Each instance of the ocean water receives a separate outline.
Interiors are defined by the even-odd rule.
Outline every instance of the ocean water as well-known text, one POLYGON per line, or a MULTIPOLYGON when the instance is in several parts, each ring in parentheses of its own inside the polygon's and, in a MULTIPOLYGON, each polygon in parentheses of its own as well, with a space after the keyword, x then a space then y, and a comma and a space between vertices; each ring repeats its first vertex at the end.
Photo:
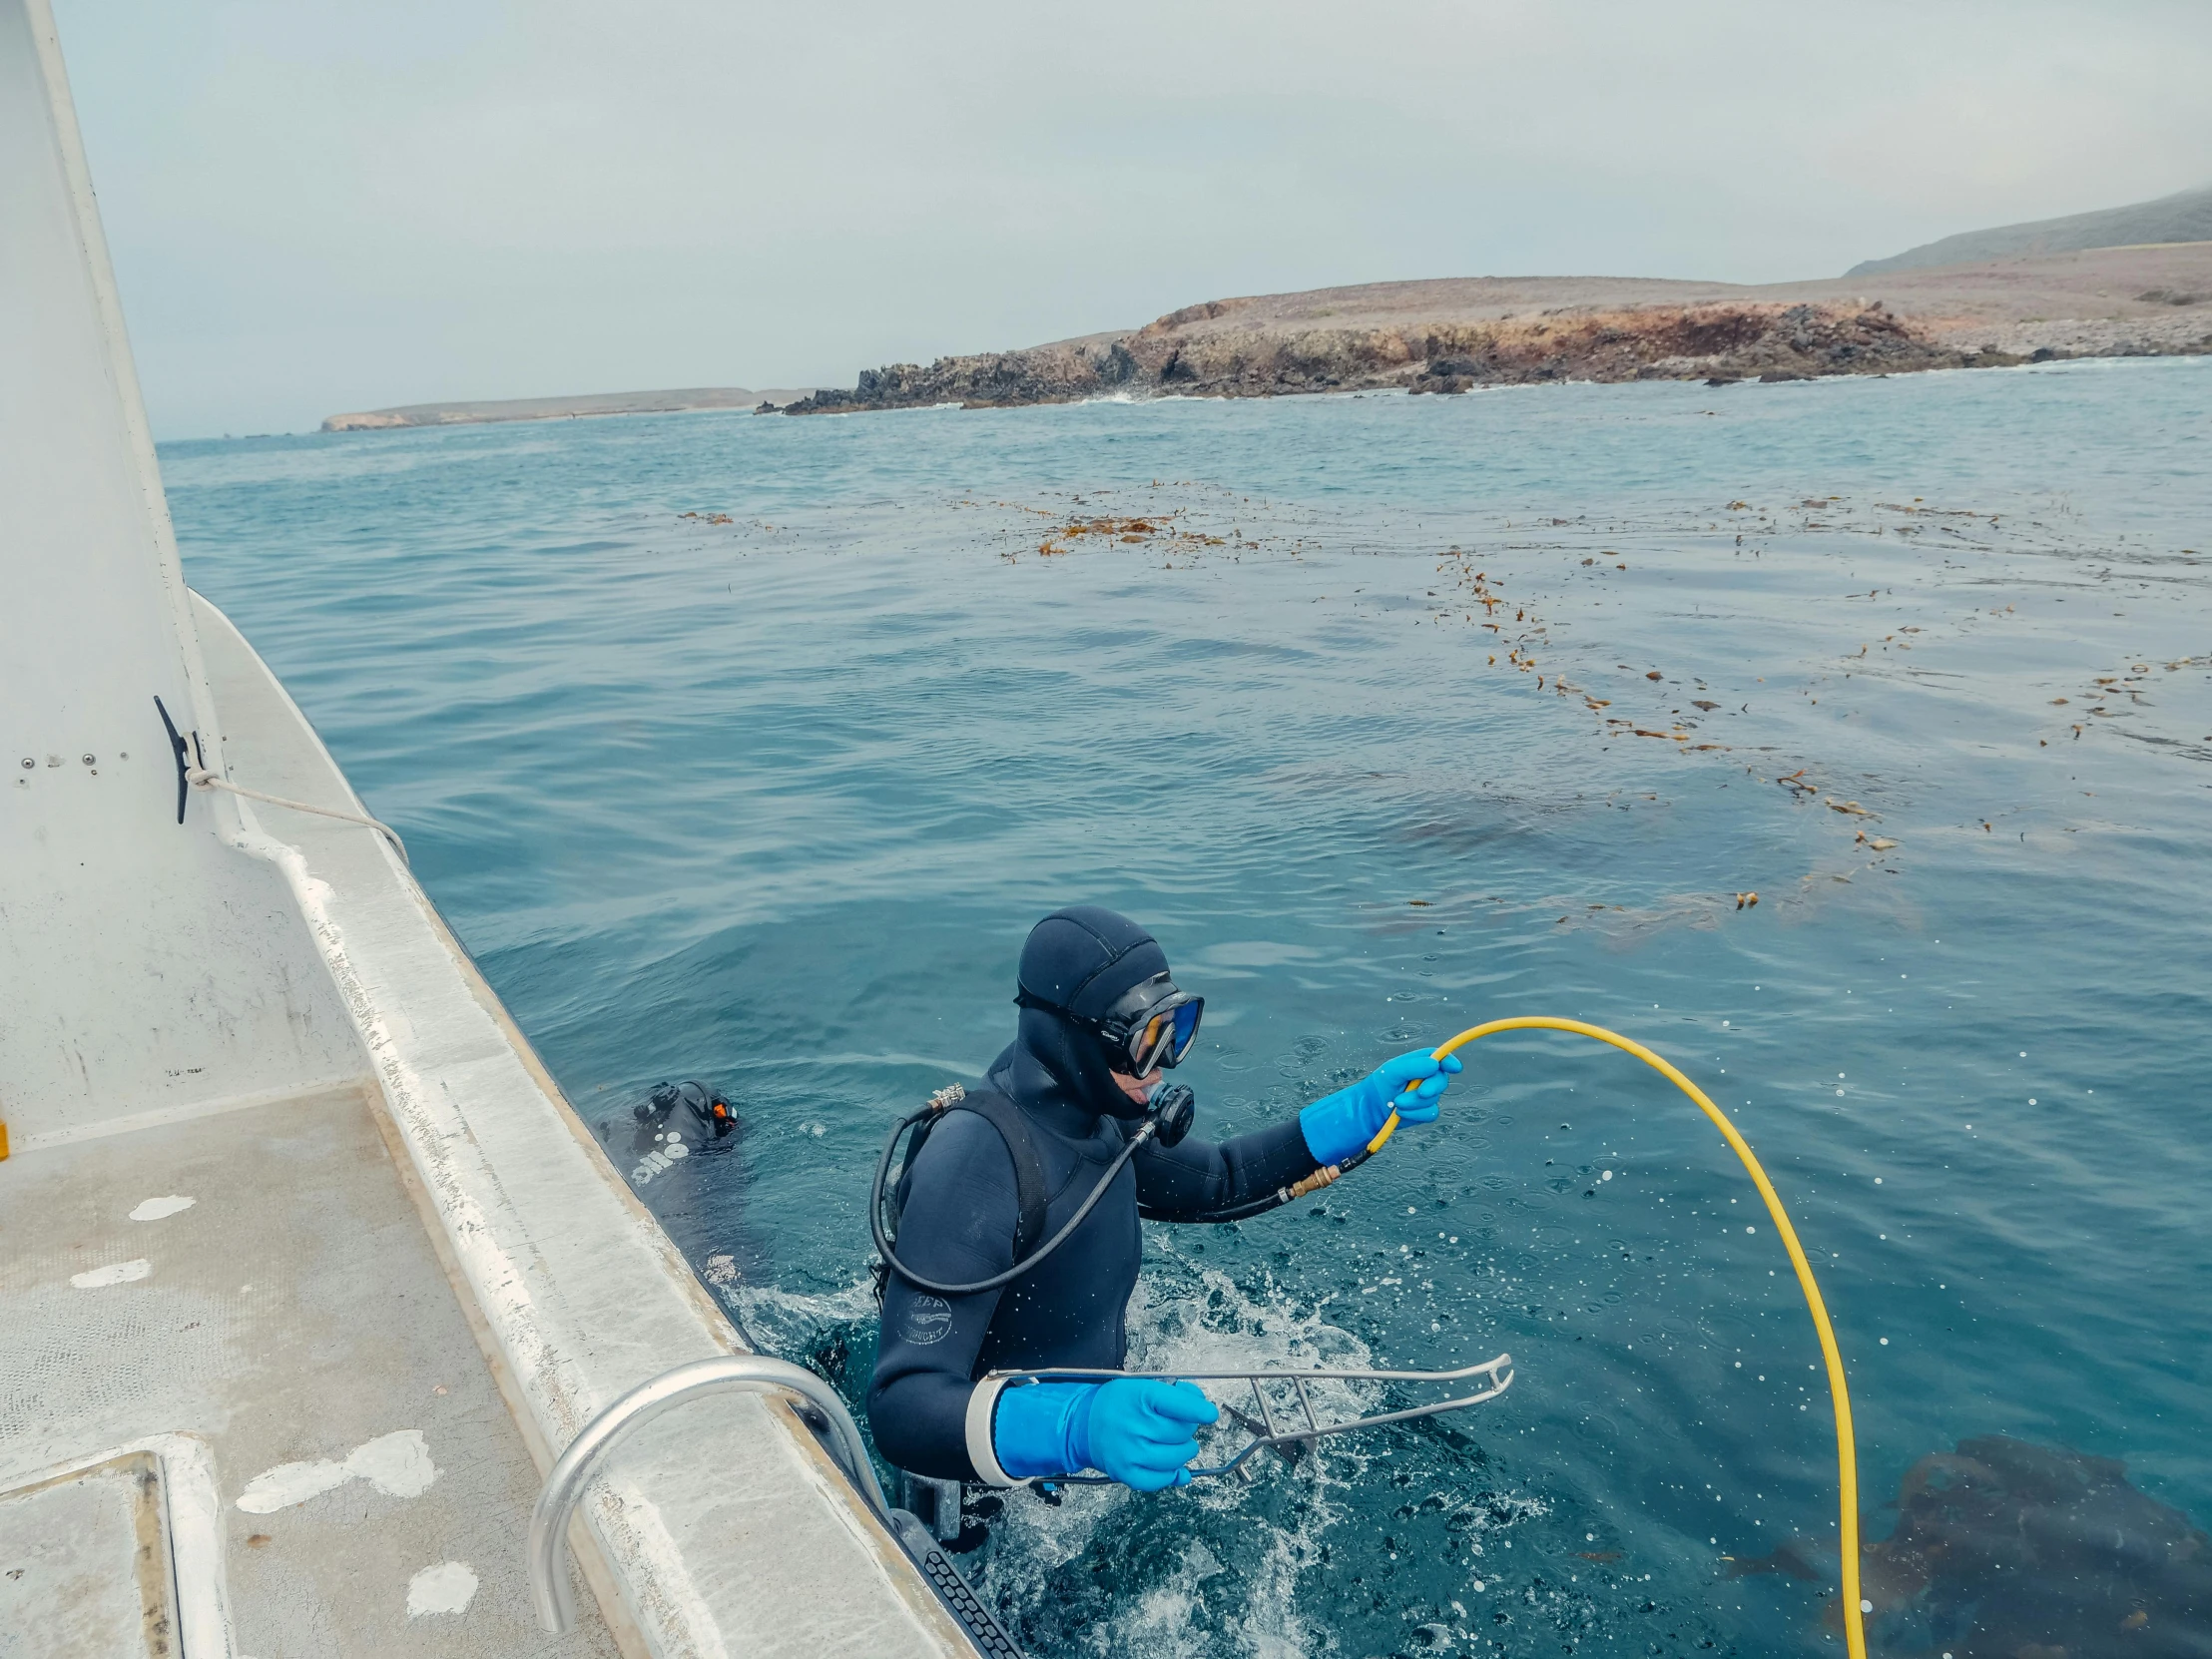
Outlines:
MULTIPOLYGON (((2212 359, 2177 359, 1772 386, 1576 386, 1434 398, 1176 401, 797 420, 710 414, 172 445, 161 456, 190 580, 238 620, 316 725, 617 1162, 755 1339, 859 1389, 872 1352, 864 1192, 886 1126, 946 1080, 973 1078, 1010 1034, 1013 961, 1029 923, 1064 901, 1107 902, 1148 921, 1209 1011, 1187 1079, 1216 1134, 1272 1121, 1396 1053, 1502 1014, 1563 1013, 1636 1036, 1700 1079, 1760 1151, 1822 1277, 1852 1380, 1870 1541, 1931 1488, 1970 1488, 1989 1536, 2039 1538, 2032 1594, 2003 1557, 1887 1546, 1870 1569, 1871 1627, 1888 1653, 2201 1653, 2212 1624, 2191 1527, 2210 1519, 2206 1087, 2212 1053, 2212 359), (743 1129, 656 1173, 630 1110, 656 1080, 691 1076, 729 1092, 743 1129), (1952 1451, 1991 1434, 2028 1443, 2024 1475, 1952 1451)), ((1837 1652, 1834 1436, 1811 1322, 1752 1185, 1693 1106, 1624 1055, 1565 1036, 1513 1034, 1473 1047, 1442 1115, 1319 1198, 1230 1229, 1149 1228, 1135 1361, 1162 1366, 1332 1360, 1424 1369, 1511 1353, 1519 1376, 1500 1401, 1172 1495, 1016 1493, 967 1568, 1036 1655, 1837 1652)))

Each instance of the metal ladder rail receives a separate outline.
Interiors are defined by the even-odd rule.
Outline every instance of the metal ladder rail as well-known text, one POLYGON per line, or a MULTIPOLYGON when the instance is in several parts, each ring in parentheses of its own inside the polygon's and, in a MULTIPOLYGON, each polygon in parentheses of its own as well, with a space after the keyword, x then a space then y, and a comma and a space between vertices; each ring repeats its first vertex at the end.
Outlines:
POLYGON ((896 1538, 899 1533, 854 1422, 830 1384, 797 1365, 762 1356, 730 1356, 688 1363, 630 1389, 595 1415, 555 1461, 533 1510, 527 1548, 532 1600, 541 1625, 550 1633, 565 1633, 574 1627, 576 1610, 565 1564, 567 1527, 573 1510, 603 1457, 625 1434, 672 1408, 704 1394, 742 1386, 779 1386, 799 1395, 827 1420, 835 1457, 876 1517, 896 1538))

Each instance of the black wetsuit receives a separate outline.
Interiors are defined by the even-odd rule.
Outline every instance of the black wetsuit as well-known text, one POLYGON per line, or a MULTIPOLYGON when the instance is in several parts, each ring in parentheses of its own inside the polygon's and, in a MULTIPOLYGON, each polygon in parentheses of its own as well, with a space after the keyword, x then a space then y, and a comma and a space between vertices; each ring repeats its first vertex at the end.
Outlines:
MULTIPOLYGON (((1159 1219, 1199 1221, 1293 1184, 1319 1168, 1295 1119, 1220 1144, 1188 1138, 1175 1147, 1143 1146, 1075 1233, 1035 1270, 1001 1290, 948 1299, 918 1290, 893 1272, 886 1284, 879 1351, 866 1403, 878 1447, 893 1464, 932 1478, 977 1479, 966 1445, 966 1414, 974 1382, 988 1371, 1024 1367, 1121 1367, 1126 1349, 1125 1313, 1141 1264, 1139 1206, 1159 1219)), ((1039 1241, 1053 1237, 1085 1200, 1136 1126, 1132 1106, 1112 1082, 1095 1038, 1050 1009, 1027 1006, 1017 1040, 992 1065, 984 1085, 1012 1099, 1027 1117, 1044 1171, 1048 1203, 1039 1241)), ((996 1127, 971 1111, 944 1112, 913 1161, 896 1237, 896 1254, 917 1273, 945 1284, 980 1281, 1011 1267, 1019 1214, 1013 1158, 996 1127)), ((1090 999, 1105 1002, 1166 965, 1151 937, 1108 911, 1062 911, 1082 924, 1075 939, 1045 940, 1076 956, 1063 981, 1089 967, 1090 999), (1083 958, 1086 932, 1108 957, 1104 971, 1083 958)), ((1054 962, 1037 965, 1038 934, 1022 957, 1024 987, 1041 992, 1054 962)))

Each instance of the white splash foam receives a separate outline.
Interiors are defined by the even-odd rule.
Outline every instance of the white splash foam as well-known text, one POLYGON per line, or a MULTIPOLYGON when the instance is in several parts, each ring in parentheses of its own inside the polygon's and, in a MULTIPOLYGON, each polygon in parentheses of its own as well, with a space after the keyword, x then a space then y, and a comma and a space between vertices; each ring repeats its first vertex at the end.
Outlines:
POLYGON ((138 1259, 108 1266, 73 1275, 70 1282, 74 1288, 84 1289, 101 1288, 143 1280, 151 1274, 151 1262, 146 1259, 138 1259))
POLYGON ((426 1490, 438 1475, 421 1430, 405 1429, 378 1436, 357 1447, 342 1461, 311 1460, 280 1464, 253 1478, 237 1499, 237 1508, 249 1513, 264 1514, 302 1503, 355 1479, 366 1479, 374 1489, 393 1497, 411 1498, 426 1490))
POLYGON ((418 1571, 410 1579, 407 1592, 407 1610, 410 1618, 432 1615, 458 1615, 466 1610, 478 1588, 479 1578, 465 1562, 444 1562, 418 1571))
MULTIPOLYGON (((1260 1478, 1300 1484, 1296 1521, 1290 1526, 1251 1526, 1244 1481, 1201 1481, 1176 1501, 1194 1504, 1209 1516, 1206 1538, 1191 1537, 1168 1575, 1132 1599, 1115 1603, 1089 1633, 1097 1651, 1151 1659, 1187 1659, 1223 1652, 1277 1659, 1332 1653, 1335 1638, 1308 1618, 1300 1580, 1320 1565, 1327 1531, 1355 1514, 1346 1498, 1371 1462, 1353 1435, 1291 1467, 1269 1459, 1260 1478), (1229 1627, 1216 1629, 1202 1616, 1201 1581, 1224 1571, 1236 1573, 1243 1602, 1229 1627)), ((1129 1307, 1131 1370, 1357 1369, 1373 1363, 1365 1343, 1324 1319, 1321 1307, 1300 1307, 1269 1279, 1255 1296, 1226 1275, 1164 1250, 1129 1307)), ((1005 1601, 1035 1616, 1061 1616, 1059 1570, 1085 1552, 1096 1532, 1127 1524, 1126 1507, 1158 1502, 1115 1486, 1064 1487, 1058 1508, 1022 1488, 1007 1493, 993 1570, 1005 1601)), ((1367 1405, 1366 1391, 1334 1383, 1313 1385, 1316 1404, 1351 1412, 1367 1405)), ((1244 1437, 1233 1428, 1213 1439, 1206 1449, 1226 1453, 1244 1437)), ((1249 1409, 1249 1401, 1217 1385, 1220 1399, 1249 1409)))
POLYGON ((839 1326, 873 1321, 876 1311, 869 1282, 863 1278, 840 1290, 824 1294, 799 1293, 744 1283, 733 1260, 728 1281, 713 1278, 715 1258, 710 1258, 710 1279, 742 1325, 770 1353, 789 1359, 803 1359, 816 1337, 839 1326))
POLYGON ((177 1195, 150 1198, 142 1202, 129 1213, 129 1219, 138 1222, 161 1220, 193 1207, 196 1201, 193 1197, 177 1195))
MULTIPOLYGON (((1261 1659, 1322 1659, 1341 1650, 1312 1594, 1328 1542, 1371 1520, 1372 1474, 1387 1451, 1372 1437, 1355 1433, 1292 1465, 1262 1453, 1261 1483, 1294 1488, 1256 1525, 1254 1490, 1245 1480, 1207 1480, 1168 1500, 1113 1486, 1064 1486, 1057 1506, 1023 1486, 1005 1492, 983 1565, 990 1601, 1006 1621, 1061 1625, 1079 1611, 1086 1624, 1082 1652, 1126 1659, 1193 1659, 1222 1653, 1261 1659), (1117 1535, 1147 1521, 1162 1501, 1196 1507, 1189 1527, 1139 1589, 1101 1604, 1072 1588, 1067 1568, 1100 1541, 1112 1555, 1117 1535), (1222 1586, 1205 1582, 1223 1573, 1234 1575, 1236 1611, 1224 1616, 1222 1586)), ((1163 1241, 1128 1309, 1131 1370, 1358 1369, 1377 1363, 1365 1342, 1325 1318, 1332 1298, 1302 1304, 1266 1276, 1256 1288, 1200 1264, 1163 1241)), ((871 1322, 875 1309, 865 1280, 823 1296, 719 1281, 717 1260, 709 1259, 708 1278, 768 1350, 796 1359, 830 1332, 871 1322)), ((1477 1494, 1436 1494, 1450 1509, 1469 1511, 1460 1526, 1481 1538, 1544 1512, 1540 1501, 1485 1490, 1477 1494)), ((1318 1384, 1316 1405, 1353 1415, 1382 1397, 1377 1385, 1318 1384)), ((1225 1454, 1244 1440, 1232 1426, 1211 1436, 1209 1448, 1225 1454)), ((1218 1397, 1249 1409, 1224 1387, 1218 1397)))

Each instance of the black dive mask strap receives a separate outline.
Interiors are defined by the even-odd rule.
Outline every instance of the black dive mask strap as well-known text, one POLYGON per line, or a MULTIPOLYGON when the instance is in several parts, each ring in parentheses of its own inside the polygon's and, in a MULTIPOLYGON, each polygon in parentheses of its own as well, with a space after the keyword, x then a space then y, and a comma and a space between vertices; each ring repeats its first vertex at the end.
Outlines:
MULTIPOLYGON (((1083 1032, 1098 1044, 1099 1057, 1109 1071, 1123 1071, 1130 1063, 1127 1055, 1118 1051, 1102 1032, 1098 1021, 1074 1013, 1061 1004, 1038 996, 1023 987, 1017 987, 1016 1004, 1020 1009, 1045 1012, 1083 1032)), ((1144 1108, 1134 1106, 1126 1114, 1122 1109, 1125 1102, 1117 1101, 1098 1109, 1112 1116, 1140 1115, 1144 1108)))

